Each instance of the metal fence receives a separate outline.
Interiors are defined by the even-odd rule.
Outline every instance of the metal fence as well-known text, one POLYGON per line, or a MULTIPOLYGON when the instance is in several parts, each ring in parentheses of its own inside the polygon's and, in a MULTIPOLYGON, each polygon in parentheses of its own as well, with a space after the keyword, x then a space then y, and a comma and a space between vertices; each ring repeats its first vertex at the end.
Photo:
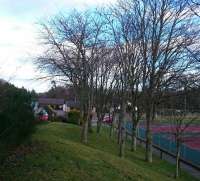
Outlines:
MULTIPOLYGON (((174 140, 169 138, 168 135, 167 135, 163 133, 155 133, 157 134, 153 134, 153 144, 174 154, 176 153, 176 144, 174 140)), ((193 149, 184 144, 182 144, 181 147, 181 158, 194 164, 198 166, 200 166, 200 151, 193 149)), ((138 137, 142 139, 146 139, 145 130, 144 128, 138 128, 137 135, 138 137)), ((131 123, 127 123, 126 125, 127 131, 131 133, 132 128, 132 124, 131 123)))

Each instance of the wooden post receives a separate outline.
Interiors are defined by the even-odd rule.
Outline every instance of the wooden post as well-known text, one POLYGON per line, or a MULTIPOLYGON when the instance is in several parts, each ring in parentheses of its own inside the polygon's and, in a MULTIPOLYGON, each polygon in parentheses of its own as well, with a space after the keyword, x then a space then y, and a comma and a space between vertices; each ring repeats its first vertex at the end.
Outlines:
POLYGON ((161 161, 163 157, 163 153, 161 149, 160 151, 160 157, 161 161))

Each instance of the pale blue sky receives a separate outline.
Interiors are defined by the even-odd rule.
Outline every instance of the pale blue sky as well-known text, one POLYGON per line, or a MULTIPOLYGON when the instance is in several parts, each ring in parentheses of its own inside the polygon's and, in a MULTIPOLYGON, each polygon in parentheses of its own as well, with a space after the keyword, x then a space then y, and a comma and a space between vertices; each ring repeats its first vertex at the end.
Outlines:
POLYGON ((42 51, 42 47, 39 45, 38 32, 38 28, 35 23, 41 19, 48 18, 62 11, 66 11, 71 10, 75 8, 81 9, 104 5, 108 3, 116 2, 116 0, 20 0, 16 1, 12 0, 0 0, 0 66, 0 78, 7 80, 19 87, 23 86, 29 90, 34 89, 39 92, 43 92, 50 88, 50 83, 45 81, 36 81, 35 78, 43 76, 32 64, 32 57, 34 57, 42 51))

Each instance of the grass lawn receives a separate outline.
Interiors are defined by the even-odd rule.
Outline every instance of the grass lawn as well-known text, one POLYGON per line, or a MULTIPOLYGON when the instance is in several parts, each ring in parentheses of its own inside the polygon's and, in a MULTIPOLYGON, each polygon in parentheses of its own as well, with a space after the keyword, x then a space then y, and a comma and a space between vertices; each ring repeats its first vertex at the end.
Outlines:
MULTIPOLYGON (((23 145, 15 152, 14 156, 11 155, 7 161, 2 165, 0 167, 0 180, 5 181, 53 181, 101 181, 114 181, 137 180, 169 181, 173 180, 174 166, 155 157, 153 164, 149 164, 144 161, 144 152, 143 148, 139 148, 138 151, 133 153, 129 151, 129 144, 126 145, 126 157, 122 159, 118 157, 118 146, 115 139, 110 139, 106 130, 105 130, 99 135, 92 133, 89 136, 89 142, 86 146, 80 143, 80 128, 74 125, 62 123, 47 123, 45 124, 38 125, 36 133, 32 137, 32 143, 27 145, 23 145)), ((193 181, 198 180, 185 173, 182 173, 181 179, 176 179, 183 181, 193 181)))

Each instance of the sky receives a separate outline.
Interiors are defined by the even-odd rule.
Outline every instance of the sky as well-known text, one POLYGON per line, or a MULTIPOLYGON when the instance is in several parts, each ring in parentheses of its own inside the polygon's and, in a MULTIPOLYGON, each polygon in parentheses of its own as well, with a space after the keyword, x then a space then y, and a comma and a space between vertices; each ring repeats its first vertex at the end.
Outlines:
POLYGON ((44 92, 51 88, 50 82, 42 80, 39 81, 37 78, 44 76, 44 73, 38 71, 37 67, 33 63, 34 59, 42 52, 42 47, 40 43, 39 34, 39 28, 37 24, 40 21, 55 15, 60 12, 73 10, 74 8, 81 9, 94 8, 92 7, 107 5, 105 4, 117 2, 114 0, 17 0, 19 1, 11 0, 0 0, 0 79, 4 79, 8 81, 18 87, 24 87, 29 90, 33 89, 38 92, 44 92))

